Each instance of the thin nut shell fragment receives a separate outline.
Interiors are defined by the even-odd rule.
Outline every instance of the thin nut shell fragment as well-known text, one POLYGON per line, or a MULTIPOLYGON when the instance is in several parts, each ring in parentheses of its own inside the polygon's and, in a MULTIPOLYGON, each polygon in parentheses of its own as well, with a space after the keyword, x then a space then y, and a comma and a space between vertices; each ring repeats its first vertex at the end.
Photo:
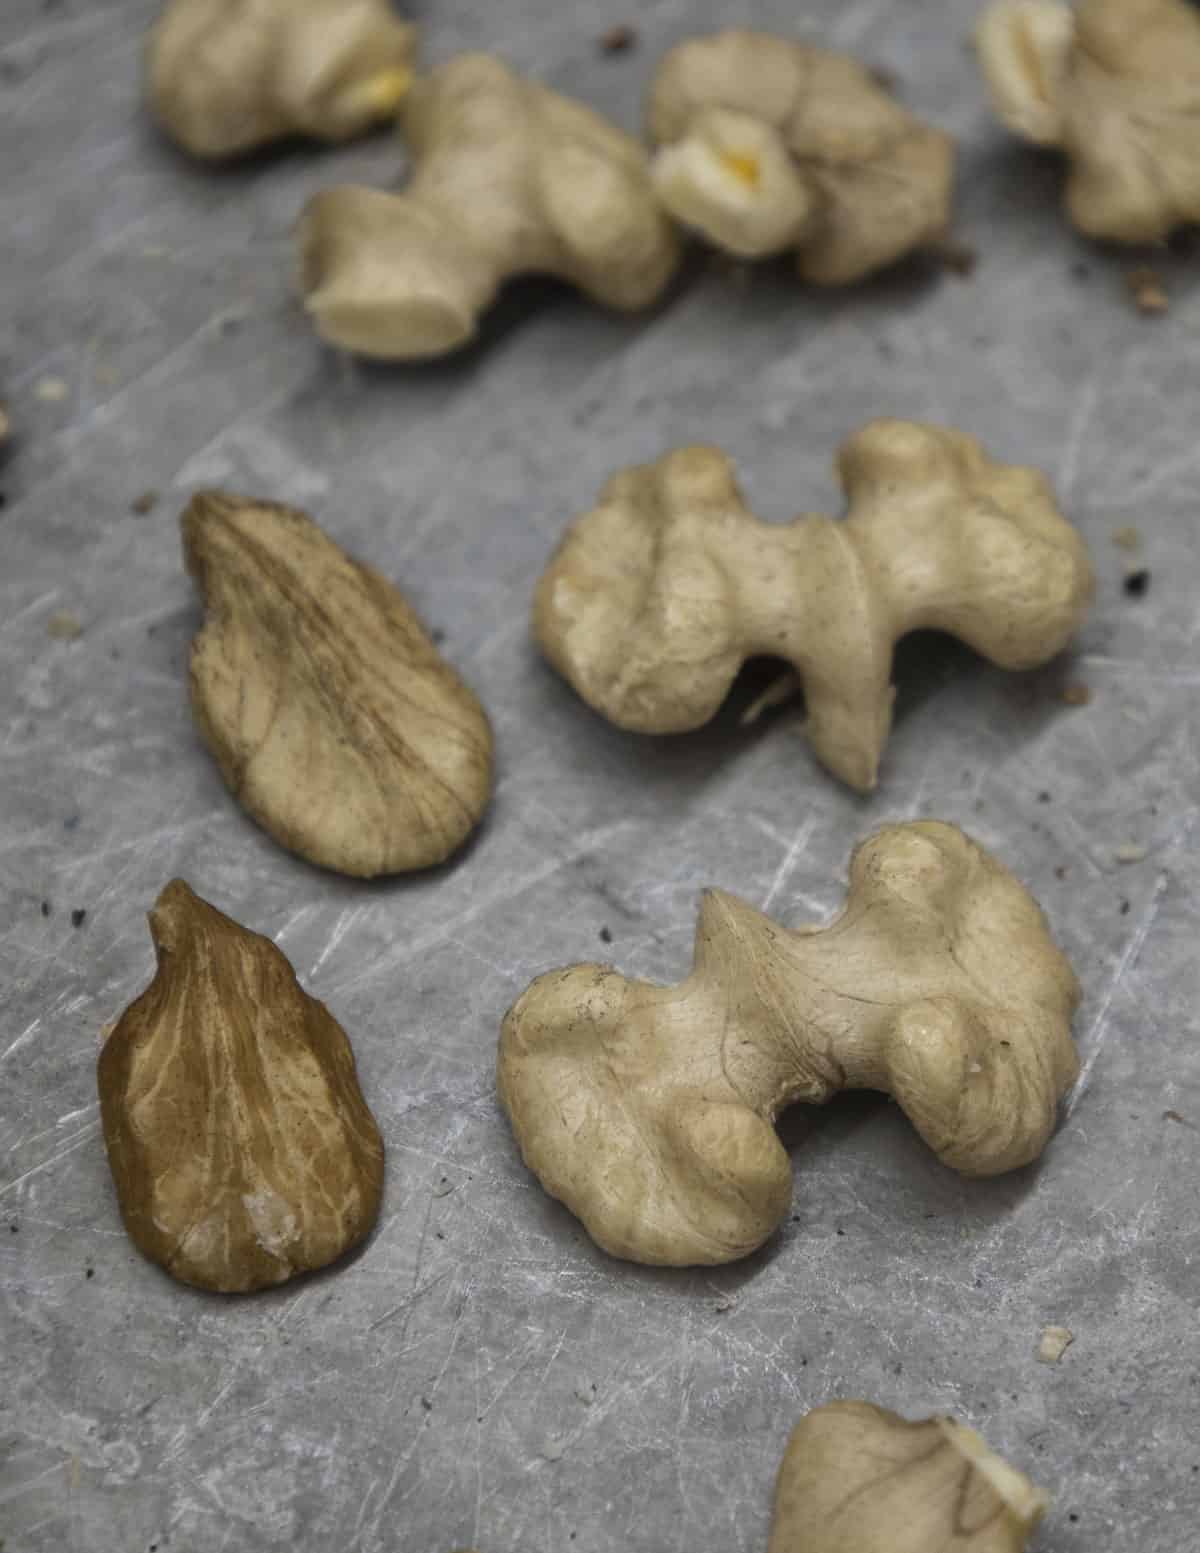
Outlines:
POLYGON ((208 620, 192 645, 191 700, 198 726, 232 791, 256 820, 282 845, 320 866, 363 878, 439 864, 458 848, 475 827, 489 798, 492 778, 492 734, 480 704, 441 657, 402 594, 379 574, 347 556, 307 515, 290 508, 208 492, 195 496, 182 517, 185 556, 208 604, 208 620))
POLYGON ((866 1401, 836 1401, 810 1411, 794 1430, 778 1473, 769 1553, 1021 1553, 1047 1506, 1046 1496, 986 1445, 978 1433, 944 1416, 914 1422, 866 1401))
POLYGON ((155 978, 119 1019, 99 1055, 98 1086, 105 1143, 126 1230, 141 1252, 182 1282, 218 1292, 249 1292, 335 1261, 368 1234, 377 1216, 383 1180, 383 1147, 378 1130, 359 1088, 351 1044, 325 1006, 302 991, 287 960, 270 940, 239 926, 176 879, 164 889, 149 917, 158 963, 155 978))

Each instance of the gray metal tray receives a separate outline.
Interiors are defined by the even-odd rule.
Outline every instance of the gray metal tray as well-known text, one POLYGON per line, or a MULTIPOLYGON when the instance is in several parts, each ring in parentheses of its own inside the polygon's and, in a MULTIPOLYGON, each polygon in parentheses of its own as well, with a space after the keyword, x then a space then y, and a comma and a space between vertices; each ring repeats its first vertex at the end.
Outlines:
POLYGON ((470 354, 420 369, 365 367, 322 350, 289 293, 289 228, 306 194, 332 181, 395 182, 403 153, 388 136, 333 153, 300 148, 222 173, 187 165, 140 115, 138 54, 151 0, 5 0, 0 21, 0 372, 19 440, 0 480, 0 1455, 0 1531, 6 1553, 339 1549, 365 1553, 764 1550, 773 1477, 789 1430, 805 1409, 837 1394, 964 1416, 1055 1496, 1039 1549, 1195 1553, 1200 1515, 1197 926, 1199 285, 1186 254, 1161 256, 1172 311, 1152 320, 1129 304, 1120 256, 1077 241, 1059 213, 1060 166, 1011 143, 988 117, 967 45, 975 4, 928 0, 748 4, 444 0, 420 5, 428 59, 486 46, 632 126, 659 52, 686 33, 738 20, 827 40, 895 73, 904 100, 962 137, 960 233, 980 254, 968 279, 917 264, 845 293, 802 291, 779 266, 744 277, 700 256, 664 308, 618 319, 555 287, 516 287, 470 354), (494 1045, 503 1011, 537 971, 600 956, 634 974, 675 980, 687 969, 699 889, 714 882, 799 923, 839 905, 851 844, 880 821, 921 814, 962 822, 1041 899, 1087 990, 1076 1028, 1085 1070, 1041 1167, 980 1184, 942 1170, 893 1105, 858 1096, 785 1120, 796 1176, 794 1215, 762 1254, 717 1272, 652 1272, 608 1260, 524 1172, 493 1094, 494 1045), (732 709, 701 735, 658 742, 619 734, 595 716, 539 661, 526 630, 531 587, 557 537, 613 469, 686 441, 716 441, 735 456, 756 511, 837 510, 830 460, 840 438, 877 413, 960 423, 1002 457, 1043 466, 1092 545, 1100 593, 1074 659, 1026 677, 995 672, 949 642, 917 641, 901 650, 899 713, 878 795, 859 800, 818 770, 787 711, 744 731, 732 709), (339 540, 400 582, 491 712, 498 737, 499 785, 483 834, 451 868, 369 888, 313 871, 274 846, 232 802, 191 726, 183 675, 199 609, 181 566, 176 516, 189 490, 212 482, 308 506, 339 540), (205 1297, 174 1284, 137 1255, 121 1230, 99 1133, 93 1068, 101 1030, 148 981, 153 961, 143 913, 173 874, 277 941, 349 1031, 390 1155, 379 1232, 350 1266, 252 1299, 205 1297), (1138 524, 1149 592, 1126 596, 1114 528, 1138 524), (1036 1362, 1040 1330, 1053 1322, 1076 1334, 1057 1366, 1036 1362), (635 51, 603 58, 597 36, 626 19, 640 29, 635 51), (83 622, 77 641, 48 636, 48 617, 66 609, 83 622), (1071 681, 1091 687, 1086 707, 1061 702, 1071 681))

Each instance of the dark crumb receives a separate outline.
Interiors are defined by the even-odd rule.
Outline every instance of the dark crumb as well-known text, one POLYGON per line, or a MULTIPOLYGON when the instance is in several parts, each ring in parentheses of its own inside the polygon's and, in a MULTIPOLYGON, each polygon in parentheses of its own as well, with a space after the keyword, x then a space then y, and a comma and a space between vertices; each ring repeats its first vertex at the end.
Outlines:
POLYGON ((87 912, 86 908, 77 908, 72 910, 71 915, 71 922, 73 927, 78 928, 82 926, 87 916, 87 912))
POLYGON ((1122 900, 1119 907, 1120 915, 1124 916, 1128 915, 1131 908, 1131 903, 1127 900, 1122 900))
POLYGON ((867 72, 873 82, 885 91, 894 93, 898 88, 900 83, 899 78, 895 72, 885 66, 868 66, 867 72))
POLYGON ((610 930, 607 926, 602 926, 599 932, 599 936, 602 942, 607 944, 611 944, 613 940, 613 936, 610 930))
POLYGON ((615 25, 599 38, 599 47, 605 55, 616 55, 630 51, 638 41, 637 31, 630 23, 615 25))
POLYGON ((420 1401, 422 1409, 428 1412, 432 1411, 433 1407, 432 1401, 422 1394, 420 1401))
POLYGON ((71 816, 64 820, 64 829, 68 831, 74 831, 78 826, 80 822, 80 816, 77 814, 71 816))
POLYGON ((1065 686, 1060 693, 1060 698, 1063 703, 1070 706, 1085 706, 1092 700, 1092 693, 1089 687, 1080 683, 1073 683, 1065 686))
POLYGON ((1079 1515, 1075 1512, 1070 1512, 1068 1515, 1068 1520, 1073 1523, 1077 1523, 1079 1520, 1079 1515))
POLYGON ((445 630, 441 628, 435 628, 430 631, 430 638, 435 646, 439 646, 444 643, 446 636, 445 630))
POLYGON ((240 317, 232 316, 227 316, 221 320, 220 329, 223 336, 231 336, 235 335, 240 331, 243 321, 240 317))
POLYGON ((445 1238, 444 1232, 437 1230, 435 1233, 435 1238, 444 1242, 445 1238))
POLYGON ((800 1223, 800 1216, 795 1214, 791 1215, 791 1223, 800 1223))
POLYGON ((1163 1112, 1162 1119, 1171 1121, 1182 1124, 1187 1125, 1186 1120, 1177 1110, 1169 1109, 1163 1112))
POLYGON ((1086 283, 1090 278, 1091 273, 1090 268, 1087 263, 1081 260, 1076 260, 1070 267, 1070 273, 1073 279, 1082 283, 1086 283))
POLYGON ((1151 576, 1149 569, 1143 568, 1127 574, 1123 582, 1123 590, 1127 596, 1138 598, 1145 596, 1150 584, 1151 576))
POLYGON ((148 489, 132 501, 130 509, 133 514, 140 516, 148 515, 157 504, 159 499, 159 493, 152 489, 148 489))
POLYGON ((89 1266, 85 1271, 85 1277, 90 1280, 95 1276, 95 1269, 89 1266))
POLYGON ((41 914, 44 918, 48 918, 51 914, 52 910, 51 903, 47 900, 43 900, 41 903, 41 914))
POLYGON ((13 1223, 9 1225, 10 1233, 15 1234, 19 1233, 19 1224, 13 1223))
POLYGON ((3 509, 6 504, 7 500, 6 494, 4 492, 0 492, 0 509, 3 509))
POLYGON ((1051 802, 1051 795, 1049 791, 1043 790, 1038 793, 1037 797, 1037 801, 1044 804, 1051 802))
POLYGON ((845 1230, 840 1226, 836 1228, 836 1235, 840 1237, 845 1235, 845 1230))
POLYGON ((1125 271, 1125 279, 1130 295, 1139 311, 1144 314, 1155 315, 1165 313, 1169 308, 1169 298, 1160 275, 1152 268, 1143 266, 1125 271))
POLYGON ((1068 868, 1064 865, 1058 865, 1054 871, 1055 877, 1060 880, 1066 879, 1068 868))
POLYGON ((960 278, 967 278, 973 273, 978 263, 978 251, 971 245, 956 239, 951 236, 946 236, 935 245, 932 251, 933 255, 944 268, 960 278))

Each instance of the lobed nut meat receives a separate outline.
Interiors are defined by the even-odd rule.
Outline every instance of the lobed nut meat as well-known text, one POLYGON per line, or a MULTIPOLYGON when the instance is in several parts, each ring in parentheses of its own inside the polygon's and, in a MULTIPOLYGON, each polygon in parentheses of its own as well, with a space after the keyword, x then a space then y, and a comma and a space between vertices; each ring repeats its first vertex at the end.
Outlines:
POLYGON ((193 643, 190 673, 191 703, 198 727, 236 798, 280 844, 318 865, 361 878, 421 868, 444 861, 474 829, 491 794, 493 738, 480 704, 440 656, 403 595, 376 571, 350 558, 303 512, 210 491, 195 496, 181 518, 186 561, 205 596, 209 617, 193 643))
POLYGON ((538 977, 506 1015, 499 1045, 498 1089, 524 1159, 548 1193, 577 1214, 596 1243, 612 1255, 654 1265, 716 1264, 745 1256, 764 1243, 790 1208, 791 1165, 771 1123, 792 1102, 825 1103, 843 1089, 876 1089, 891 1094, 944 1165, 974 1177, 1006 1172, 1036 1159, 1053 1131, 1057 1100, 1077 1073, 1070 1026, 1079 988, 1036 903, 1002 865, 951 824, 917 822, 883 828, 854 851, 844 911, 826 927, 787 931, 733 895, 710 890, 701 903, 692 973, 676 987, 631 981, 605 965, 578 965, 538 977))
POLYGON ((497 59, 474 53, 457 57, 417 84, 406 104, 403 121, 415 161, 412 178, 399 196, 345 185, 310 199, 299 226, 301 291, 318 333, 332 343, 374 357, 409 359, 434 356, 459 348, 474 336, 479 315, 508 278, 533 271, 566 279, 606 306, 629 310, 647 307, 660 295, 677 267, 680 245, 651 188, 646 157, 638 143, 589 109, 533 82, 523 80, 497 59))
POLYGON ((199 158, 220 158, 247 151, 295 133, 340 142, 392 117, 411 84, 416 29, 397 20, 388 0, 170 0, 147 42, 147 91, 155 116, 179 144, 199 158))
POLYGON ((997 0, 986 10, 976 33, 981 68, 998 116, 1014 133, 1036 144, 1062 148, 1071 164, 1066 203, 1073 222, 1091 237, 1137 244, 1162 240, 1178 225, 1200 220, 1200 13, 1186 0, 1079 0, 1073 8, 1063 0, 997 0))
POLYGON ((302 991, 289 962, 270 941, 231 920, 177 879, 165 888, 148 917, 158 963, 155 978, 116 1023, 99 1056, 98 1085, 104 1138, 125 1228, 140 1251, 183 1283, 220 1292, 250 1292, 337 1260, 368 1234, 377 1217, 383 1180, 383 1144, 361 1093, 350 1043, 325 1006, 302 991))
POLYGON ((759 32, 731 30, 685 42, 667 53, 653 83, 648 106, 648 134, 658 149, 653 165, 655 186, 671 214, 720 248, 749 259, 794 250, 803 279, 833 286, 856 281, 943 235, 949 222, 954 172, 954 147, 951 138, 908 113, 863 66, 846 57, 759 32))
POLYGON ((892 716, 891 660, 895 640, 914 629, 932 627, 955 634, 1002 668, 1026 669, 1044 662, 1064 648, 1086 610, 1093 583, 1083 541, 1056 509, 1048 482, 1035 470, 995 463, 974 439, 958 431, 882 419, 867 425, 840 448, 836 466, 850 506, 844 523, 809 515, 786 526, 761 523, 747 511, 726 456, 713 448, 689 447, 617 475, 603 488, 598 507, 575 521, 538 584, 533 611, 533 631, 549 659, 590 705, 623 728, 653 734, 696 729, 714 715, 746 657, 766 653, 788 659, 804 683, 809 738, 819 759, 841 779, 864 791, 873 788, 892 716))
POLYGON ((1021 1553, 1049 1504, 1045 1495, 991 1449, 976 1432, 946 1416, 913 1421, 866 1401, 834 1401, 809 1412, 792 1433, 777 1478, 769 1553, 1021 1553))

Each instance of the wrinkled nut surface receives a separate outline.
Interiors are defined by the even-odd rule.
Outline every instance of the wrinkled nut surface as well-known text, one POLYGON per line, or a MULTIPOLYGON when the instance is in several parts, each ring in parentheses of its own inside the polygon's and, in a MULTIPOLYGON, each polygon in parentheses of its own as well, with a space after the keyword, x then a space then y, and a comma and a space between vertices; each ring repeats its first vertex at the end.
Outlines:
POLYGON ((152 110, 164 127, 189 153, 208 159, 242 153, 289 135, 300 134, 334 142, 350 138, 393 116, 411 83, 416 30, 398 20, 388 0, 170 0, 147 40, 147 89, 152 110))
POLYGON ((783 38, 747 30, 730 30, 685 42, 667 53, 653 83, 648 105, 648 134, 658 150, 653 164, 654 184, 671 214, 724 250, 749 259, 794 250, 802 278, 822 285, 848 284, 943 236, 950 218, 955 157, 952 139, 905 111, 856 61, 783 38))
POLYGON ((1084 615, 1094 586, 1083 540, 1057 511, 1049 483, 1035 470, 994 462, 975 439, 957 431, 883 419, 867 425, 840 448, 836 466, 850 506, 844 522, 808 515, 786 526, 759 522, 746 508, 728 459, 715 448, 689 447, 614 476, 602 491, 597 507, 574 522, 537 585, 532 629, 546 656, 591 706, 623 728, 646 733, 675 733, 697 728, 713 717, 746 658, 771 654, 792 664, 806 691, 808 737, 820 761, 860 791, 874 787, 892 716, 891 665, 895 641, 919 627, 949 631, 1002 668, 1028 670, 1063 650, 1084 615))
POLYGON ((362 878, 426 867, 447 859, 473 830, 486 806, 492 783, 492 740, 488 721, 478 701, 443 660, 405 599, 384 577, 346 555, 306 514, 282 506, 209 492, 196 495, 181 517, 186 564, 206 597, 207 618, 191 649, 190 698, 198 727, 235 797, 281 845, 320 866, 362 878))
POLYGON ((1035 144, 1061 147, 1071 162, 1066 201, 1073 222, 1092 237, 1132 243, 1163 240, 1176 226, 1200 220, 1200 12, 1186 0, 1081 0, 1073 7, 1058 0, 998 0, 986 10, 977 32, 978 57, 997 114, 1012 131, 1035 144))
POLYGON ((792 1433, 777 1478, 769 1553, 1021 1553, 1049 1504, 1045 1495, 991 1449, 976 1432, 946 1416, 913 1421, 866 1401, 834 1401, 808 1413, 792 1433))
POLYGON ((403 124, 413 157, 413 173, 404 192, 396 195, 345 185, 310 199, 299 224, 300 288, 317 332, 331 343, 370 356, 405 360, 435 356, 460 348, 474 336, 480 315, 508 278, 536 272, 567 280, 604 305, 624 311, 647 307, 660 296, 680 261, 679 241, 651 188, 646 155, 637 142, 584 106, 518 76, 498 59, 471 53, 457 57, 417 83, 405 106, 403 124))
POLYGON ((302 991, 287 960, 270 940, 242 927, 175 880, 164 889, 148 918, 158 961, 155 978, 119 1019, 99 1055, 98 1084, 104 1138, 125 1228, 142 1253, 184 1283, 219 1292, 249 1292, 337 1260, 368 1234, 377 1217, 383 1180, 383 1144, 360 1090, 350 1043, 325 1006, 302 991))
POLYGON ((692 973, 676 987, 629 980, 605 965, 578 965, 537 978, 507 1014, 500 1039, 497 1085, 524 1159, 546 1190, 579 1217, 597 1244, 615 1256, 649 1264, 715 1264, 746 1256, 766 1240, 791 1207, 792 1168, 771 1123, 793 1102, 824 1103, 845 1088, 891 1093, 943 1164, 973 1177, 1009 1171, 1036 1158, 1053 1132, 1057 1100, 1077 1073, 1069 1022, 1080 992, 1033 898, 1000 864, 953 825, 921 822, 883 828, 855 850, 844 911, 825 928, 788 931, 732 895, 710 890, 701 903, 692 973))

